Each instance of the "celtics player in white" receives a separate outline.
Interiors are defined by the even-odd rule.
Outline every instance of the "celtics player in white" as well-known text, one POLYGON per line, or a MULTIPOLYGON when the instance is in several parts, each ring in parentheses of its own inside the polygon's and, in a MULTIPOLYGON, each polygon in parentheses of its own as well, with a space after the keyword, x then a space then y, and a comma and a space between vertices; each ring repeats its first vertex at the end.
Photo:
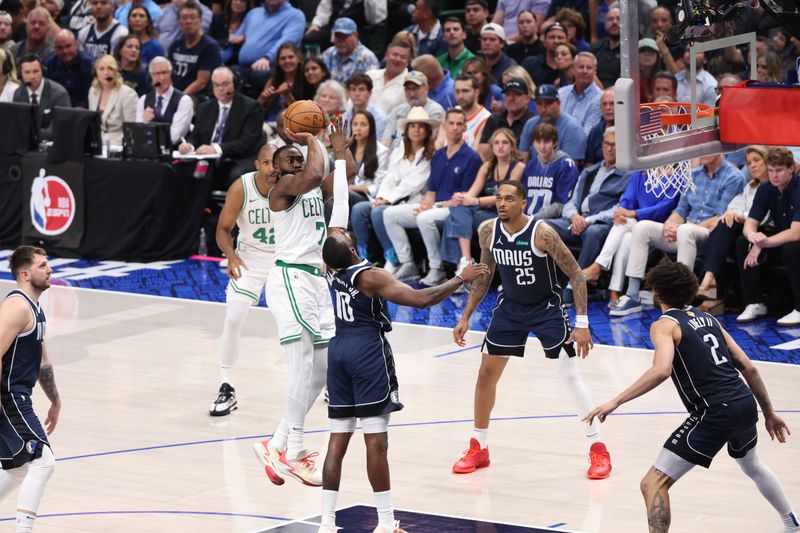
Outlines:
MULTIPOLYGON (((292 134, 287 131, 287 136, 308 146, 308 158, 306 162, 297 147, 289 145, 276 150, 272 159, 278 179, 269 194, 269 206, 276 237, 275 266, 267 278, 267 302, 276 320, 280 340, 289 361, 285 413, 272 437, 253 446, 271 482, 281 486, 287 476, 309 486, 321 486, 322 476, 315 463, 316 452, 311 453, 304 447, 303 434, 305 416, 325 384, 327 376, 327 344, 335 332, 334 315, 327 282, 323 276, 322 246, 328 232, 324 216, 324 201, 332 197, 332 176, 324 177, 324 154, 312 135, 307 133, 292 134)), ((336 158, 336 173, 346 168, 347 179, 351 179, 356 173, 346 134, 346 125, 340 121, 331 127, 330 139, 336 158)))
POLYGON ((210 416, 225 416, 237 408, 234 381, 234 371, 239 353, 239 340, 243 324, 251 306, 258 303, 269 273, 274 265, 275 237, 267 197, 276 180, 272 162, 273 148, 265 144, 259 151, 255 164, 257 170, 243 175, 229 188, 216 230, 217 243, 228 259, 227 272, 230 278, 226 293, 226 315, 221 339, 220 362, 220 386, 217 398, 209 407, 210 416), (232 233, 234 225, 238 226, 239 232, 235 250, 232 233))

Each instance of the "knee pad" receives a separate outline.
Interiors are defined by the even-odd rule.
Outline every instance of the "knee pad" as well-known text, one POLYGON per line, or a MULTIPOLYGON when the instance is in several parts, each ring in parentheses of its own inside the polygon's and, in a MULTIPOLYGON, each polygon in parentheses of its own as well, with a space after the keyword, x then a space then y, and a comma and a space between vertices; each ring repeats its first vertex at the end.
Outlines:
POLYGON ((331 433, 354 433, 356 426, 356 420, 353 416, 353 418, 334 418, 330 419, 330 429, 331 433))
POLYGON ((388 431, 388 426, 390 415, 387 414, 378 416, 362 418, 361 419, 363 434, 385 433, 388 431))

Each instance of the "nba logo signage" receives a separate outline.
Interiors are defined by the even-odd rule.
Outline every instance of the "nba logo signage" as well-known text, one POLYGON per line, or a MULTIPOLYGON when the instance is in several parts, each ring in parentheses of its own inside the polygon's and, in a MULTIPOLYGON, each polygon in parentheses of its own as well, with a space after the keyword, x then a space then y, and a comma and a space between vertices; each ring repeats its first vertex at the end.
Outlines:
POLYGON ((42 168, 39 172, 39 176, 33 180, 30 197, 30 212, 32 225, 41 235, 52 236, 60 235, 69 229, 74 219, 76 210, 75 196, 69 185, 58 176, 46 175, 46 171, 42 168))
POLYGON ((29 244, 37 243, 48 247, 48 252, 52 248, 57 255, 59 249, 77 250, 81 245, 84 231, 84 203, 83 164, 75 162, 48 163, 46 155, 36 157, 24 158, 23 163, 22 206, 23 210, 22 241, 29 244))

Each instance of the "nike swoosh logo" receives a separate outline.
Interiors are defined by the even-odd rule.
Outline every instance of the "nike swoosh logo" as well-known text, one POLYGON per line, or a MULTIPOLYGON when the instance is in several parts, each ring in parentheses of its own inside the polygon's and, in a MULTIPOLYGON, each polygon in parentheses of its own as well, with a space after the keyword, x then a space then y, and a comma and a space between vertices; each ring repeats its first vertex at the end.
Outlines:
POLYGON ((248 200, 249 204, 250 203, 257 201, 257 199, 252 199, 248 200))

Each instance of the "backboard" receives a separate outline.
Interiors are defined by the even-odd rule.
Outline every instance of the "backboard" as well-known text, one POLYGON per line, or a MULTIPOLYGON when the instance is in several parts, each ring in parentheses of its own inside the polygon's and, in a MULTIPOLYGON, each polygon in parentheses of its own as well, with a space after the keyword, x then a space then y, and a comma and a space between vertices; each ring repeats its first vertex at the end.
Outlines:
POLYGON ((640 134, 640 76, 638 43, 639 39, 639 0, 621 0, 621 37, 620 42, 621 74, 614 87, 617 167, 627 170, 642 170, 670 164, 675 162, 723 152, 730 152, 740 149, 740 145, 726 145, 720 142, 717 116, 697 117, 698 95, 696 53, 713 51, 749 43, 749 56, 750 72, 756 73, 756 37, 754 33, 726 37, 699 42, 686 42, 689 50, 690 67, 687 77, 691 84, 690 100, 692 115, 691 126, 685 130, 646 139, 640 134))

